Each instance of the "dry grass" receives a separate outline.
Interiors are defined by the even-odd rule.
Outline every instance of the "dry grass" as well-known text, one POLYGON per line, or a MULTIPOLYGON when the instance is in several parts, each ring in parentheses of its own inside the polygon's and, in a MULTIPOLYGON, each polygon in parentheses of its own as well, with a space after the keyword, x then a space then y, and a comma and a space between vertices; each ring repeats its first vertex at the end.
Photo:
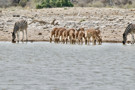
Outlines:
POLYGON ((131 8, 135 8, 135 2, 133 3, 130 5, 131 4, 127 4, 125 5, 121 7, 127 9, 131 8))
POLYGON ((94 3, 88 5, 91 7, 104 7, 103 3, 100 2, 102 1, 97 1, 94 3))

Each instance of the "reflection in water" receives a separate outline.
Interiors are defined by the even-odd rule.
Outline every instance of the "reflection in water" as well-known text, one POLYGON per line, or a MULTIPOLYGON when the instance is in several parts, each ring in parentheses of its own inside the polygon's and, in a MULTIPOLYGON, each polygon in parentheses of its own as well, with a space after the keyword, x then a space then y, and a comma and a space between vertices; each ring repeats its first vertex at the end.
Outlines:
POLYGON ((108 44, 106 43, 102 45, 95 45, 97 46, 89 45, 90 46, 82 45, 68 45, 58 44, 43 42, 17 44, 13 44, 8 42, 0 42, 0 88, 3 90, 58 90, 133 90, 135 87, 135 45, 128 45, 124 46, 121 44, 108 44))

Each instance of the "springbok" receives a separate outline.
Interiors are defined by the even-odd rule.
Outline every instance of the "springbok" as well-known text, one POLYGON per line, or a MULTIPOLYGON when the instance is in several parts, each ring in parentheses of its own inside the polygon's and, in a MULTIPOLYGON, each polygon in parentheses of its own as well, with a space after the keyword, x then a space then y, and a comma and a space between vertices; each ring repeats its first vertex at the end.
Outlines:
POLYGON ((124 46, 127 40, 127 35, 130 34, 131 34, 132 38, 131 44, 134 44, 135 40, 134 39, 135 28, 135 24, 132 24, 132 23, 128 25, 125 30, 123 34, 123 42, 124 46))
POLYGON ((62 39, 63 45, 66 41, 66 31, 68 30, 66 30, 62 32, 62 39))
POLYGON ((97 40, 100 46, 102 44, 102 40, 101 31, 100 30, 96 30, 97 34, 97 36, 96 40, 97 40))
POLYGON ((85 32, 83 31, 79 31, 78 38, 78 43, 81 44, 79 43, 83 44, 83 37, 85 40, 85 32))
POLYGON ((66 45, 67 43, 69 38, 69 34, 72 29, 68 29, 67 31, 66 29, 66 45))
POLYGON ((76 41, 75 36, 75 30, 74 29, 70 29, 69 32, 69 36, 70 42, 71 44, 75 44, 76 41))
POLYGON ((58 40, 59 42, 62 41, 62 33, 67 30, 65 28, 61 28, 58 33, 58 40))
POLYGON ((16 41, 15 42, 16 36, 17 33, 17 39, 18 43, 20 40, 19 39, 21 30, 23 34, 22 41, 24 40, 24 30, 26 33, 26 41, 28 41, 27 32, 28 24, 26 20, 23 20, 15 22, 13 31, 12 36, 12 42, 15 43, 16 41))
POLYGON ((61 34, 62 36, 63 29, 66 29, 64 28, 60 27, 62 28, 57 28, 59 29, 55 30, 54 41, 56 43, 58 43, 60 40, 61 34))
POLYGON ((58 39, 59 31, 61 28, 58 28, 55 32, 55 36, 54 34, 55 38, 54 36, 54 42, 57 43, 59 42, 59 37, 58 39))
POLYGON ((78 28, 80 29, 76 30, 75 35, 76 39, 78 39, 79 30, 80 31, 84 31, 84 28, 78 28))
POLYGON ((88 29, 86 32, 85 40, 85 44, 87 44, 88 42, 88 45, 92 36, 92 39, 93 45, 96 45, 96 42, 97 40, 100 45, 102 42, 102 41, 99 31, 100 33, 99 29, 98 31, 94 29, 88 29))
POLYGON ((50 44, 52 42, 52 38, 55 38, 55 33, 57 29, 58 31, 58 28, 54 28, 51 32, 50 39, 50 44))

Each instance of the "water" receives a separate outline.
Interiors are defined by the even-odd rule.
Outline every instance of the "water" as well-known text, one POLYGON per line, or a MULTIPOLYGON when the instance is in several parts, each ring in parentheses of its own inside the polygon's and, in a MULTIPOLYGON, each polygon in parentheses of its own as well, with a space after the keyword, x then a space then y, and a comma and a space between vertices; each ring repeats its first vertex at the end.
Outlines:
POLYGON ((121 44, 113 44, 105 43, 102 45, 98 45, 94 46, 92 45, 88 46, 84 45, 70 45, 56 44, 52 43, 52 44, 45 42, 26 43, 22 44, 23 43, 17 44, 13 44, 9 42, 0 42, 0 90, 134 90, 135 88, 135 45, 128 45, 124 46, 121 44))

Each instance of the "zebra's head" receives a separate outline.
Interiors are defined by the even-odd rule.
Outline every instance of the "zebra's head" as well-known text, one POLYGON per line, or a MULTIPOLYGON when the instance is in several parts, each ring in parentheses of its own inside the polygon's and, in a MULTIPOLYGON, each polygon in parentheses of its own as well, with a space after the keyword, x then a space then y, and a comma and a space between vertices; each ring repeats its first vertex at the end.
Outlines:
POLYGON ((16 37, 14 31, 12 34, 12 43, 15 43, 15 39, 16 37))
POLYGON ((122 42, 125 46, 126 40, 127 42, 127 38, 125 34, 123 34, 123 42, 122 42))
POLYGON ((132 23, 130 23, 126 28, 124 33, 123 34, 123 44, 125 44, 127 40, 127 36, 131 31, 132 27, 132 23))

